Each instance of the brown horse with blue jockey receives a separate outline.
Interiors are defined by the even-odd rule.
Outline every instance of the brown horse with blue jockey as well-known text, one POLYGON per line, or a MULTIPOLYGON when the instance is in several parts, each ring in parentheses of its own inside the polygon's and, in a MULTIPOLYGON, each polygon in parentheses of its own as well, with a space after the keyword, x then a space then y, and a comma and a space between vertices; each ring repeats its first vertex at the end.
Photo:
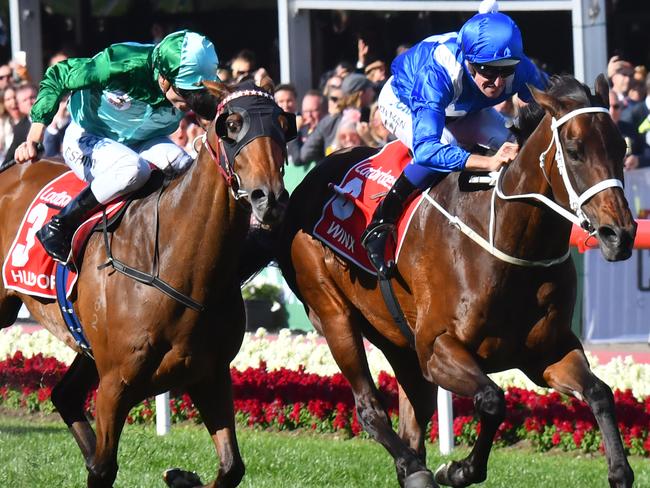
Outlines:
POLYGON ((447 485, 461 487, 486 480, 488 458, 497 428, 505 417, 505 394, 486 374, 516 367, 538 384, 586 400, 602 431, 611 487, 629 488, 634 480, 617 427, 612 390, 591 372, 581 344, 570 328, 576 296, 576 272, 568 250, 571 225, 578 222, 598 237, 602 255, 612 262, 630 257, 636 228, 622 190, 625 144, 606 108, 609 87, 602 74, 596 81, 595 94, 571 77, 556 77, 547 91, 530 88, 535 101, 521 121, 530 127, 517 158, 500 172, 496 187, 490 190, 469 187, 463 173, 451 173, 426 194, 412 219, 390 282, 406 320, 406 331, 399 328, 386 307, 375 278, 315 239, 313 230, 327 201, 352 165, 375 154, 375 149, 359 148, 333 154, 320 163, 292 194, 278 249, 280 263, 287 280, 306 305, 311 321, 325 336, 334 357, 353 390, 358 417, 366 431, 386 448, 394 459, 400 485, 413 488, 447 485), (482 426, 476 444, 467 458, 444 465, 433 476, 425 464, 424 442, 426 427, 434 412, 436 386, 473 399, 482 426), (383 349, 403 390, 398 433, 394 432, 369 371, 363 345, 364 336, 383 349))

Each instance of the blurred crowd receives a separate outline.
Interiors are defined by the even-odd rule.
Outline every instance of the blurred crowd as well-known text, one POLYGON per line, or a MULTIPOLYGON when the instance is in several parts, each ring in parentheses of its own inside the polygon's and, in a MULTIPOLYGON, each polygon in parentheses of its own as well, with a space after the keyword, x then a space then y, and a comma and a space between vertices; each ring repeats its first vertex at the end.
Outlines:
MULTIPOLYGON (((360 37, 357 40, 357 60, 342 60, 321 76, 316 86, 300 95, 291 83, 276 84, 274 91, 275 100, 282 109, 297 114, 298 137, 288 145, 288 163, 297 166, 311 166, 335 150, 361 145, 380 147, 394 139, 382 124, 376 101, 381 88, 390 75, 390 59, 383 59, 377 55, 367 41, 360 37)), ((605 68, 610 84, 609 110, 627 143, 625 170, 631 170, 650 165, 650 77, 645 66, 637 66, 622 57, 613 56, 605 68)), ((24 141, 30 126, 29 114, 38 90, 37 80, 32 80, 26 66, 13 60, 0 66, 0 157, 5 161, 12 159, 15 148, 24 141)), ((242 49, 230 60, 219 67, 218 76, 224 82, 233 84, 251 78, 260 84, 269 74, 265 68, 258 66, 255 53, 248 49, 242 49)), ((62 138, 70 118, 66 108, 67 100, 62 100, 58 112, 47 129, 44 144, 44 155, 51 158, 60 155, 62 138)), ((178 129, 170 138, 194 156, 196 141, 204 132, 201 122, 191 112, 182 120, 178 129)), ((496 107, 510 124, 516 117, 516 104, 507 101, 496 107)), ((49 61, 50 66, 75 54, 62 51, 54 54, 49 61)), ((408 49, 409 45, 400 45, 395 52, 395 56, 408 49)))

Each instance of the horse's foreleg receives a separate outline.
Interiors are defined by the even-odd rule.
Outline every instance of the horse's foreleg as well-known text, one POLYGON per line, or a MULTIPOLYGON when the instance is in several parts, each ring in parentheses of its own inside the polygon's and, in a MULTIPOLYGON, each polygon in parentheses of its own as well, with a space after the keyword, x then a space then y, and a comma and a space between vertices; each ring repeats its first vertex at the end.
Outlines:
POLYGON ((581 349, 574 349, 567 354, 559 361, 545 368, 543 375, 544 379, 549 386, 563 393, 583 397, 591 409, 602 433, 608 465, 608 475, 609 483, 612 488, 628 488, 633 486, 634 475, 626 456, 616 421, 614 399, 611 388, 593 374, 589 367, 586 357, 581 349))
POLYGON ((98 374, 93 360, 82 354, 78 354, 64 376, 54 388, 51 395, 51 399, 57 410, 66 424, 80 448, 87 466, 91 466, 96 447, 96 436, 86 417, 84 410, 86 399, 98 380, 98 374))
POLYGON ((220 459, 219 471, 216 480, 205 486, 211 488, 226 488, 238 486, 244 475, 245 467, 239 451, 235 429, 234 413, 231 378, 228 365, 224 364, 211 376, 202 381, 191 386, 188 391, 202 418, 204 423, 214 442, 220 459))
POLYGON ((431 356, 426 360, 426 369, 429 379, 441 387, 460 395, 473 398, 475 408, 480 417, 481 429, 476 442, 470 454, 462 461, 453 461, 436 470, 435 478, 438 483, 456 487, 463 487, 483 481, 487 478, 487 463, 496 431, 505 417, 505 399, 503 391, 483 372, 473 357, 459 340, 447 334, 443 334, 435 340, 431 356))
POLYGON ((96 394, 96 425, 97 439, 95 455, 89 468, 88 481, 88 488, 111 488, 118 472, 117 455, 119 440, 125 421, 131 406, 127 401, 125 386, 118 374, 102 374, 96 394))

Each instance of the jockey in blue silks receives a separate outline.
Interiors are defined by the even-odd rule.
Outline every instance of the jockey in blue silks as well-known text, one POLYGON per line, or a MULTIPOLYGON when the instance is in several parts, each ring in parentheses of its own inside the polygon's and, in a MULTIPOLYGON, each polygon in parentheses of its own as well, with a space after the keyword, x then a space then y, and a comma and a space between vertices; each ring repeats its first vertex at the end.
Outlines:
POLYGON ((362 237, 362 243, 381 278, 389 276, 394 263, 384 261, 385 242, 406 206, 425 189, 435 185, 450 172, 466 170, 495 171, 516 156, 519 146, 509 141, 511 134, 505 125, 505 119, 492 107, 516 94, 525 103, 532 99, 526 83, 543 89, 548 77, 524 55, 520 30, 510 17, 496 11, 496 2, 490 2, 491 11, 476 14, 464 24, 460 31, 427 38, 396 58, 392 64, 392 76, 386 83, 379 96, 378 103, 383 122, 387 129, 413 151, 413 160, 402 172, 379 205, 362 237), (478 145, 497 150, 493 156, 473 155, 465 149, 478 145))

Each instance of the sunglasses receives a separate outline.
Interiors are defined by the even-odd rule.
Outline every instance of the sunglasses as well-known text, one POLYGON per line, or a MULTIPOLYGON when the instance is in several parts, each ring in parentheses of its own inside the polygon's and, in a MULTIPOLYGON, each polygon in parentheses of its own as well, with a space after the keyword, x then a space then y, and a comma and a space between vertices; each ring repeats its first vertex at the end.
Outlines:
POLYGON ((610 104, 610 108, 617 110, 622 108, 621 104, 617 103, 615 104, 610 104))
POLYGON ((329 96, 329 100, 335 103, 339 101, 340 97, 334 96, 329 96))
POLYGON ((476 64, 472 64, 473 69, 486 79, 490 80, 494 80, 499 77, 502 78, 506 78, 514 74, 517 65, 501 66, 495 66, 476 64))

